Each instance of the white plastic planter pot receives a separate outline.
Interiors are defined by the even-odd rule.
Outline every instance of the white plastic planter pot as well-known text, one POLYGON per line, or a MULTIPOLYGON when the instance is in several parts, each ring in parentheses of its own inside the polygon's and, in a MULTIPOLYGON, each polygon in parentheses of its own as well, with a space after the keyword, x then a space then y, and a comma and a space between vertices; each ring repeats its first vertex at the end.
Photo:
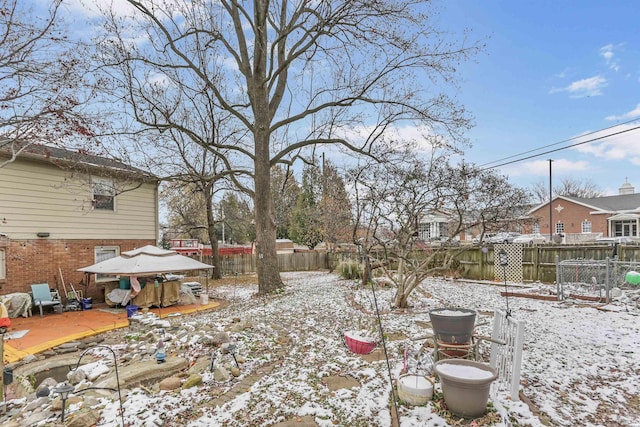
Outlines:
POLYGON ((433 385, 431 381, 424 376, 418 375, 401 375, 397 381, 397 388, 398 396, 401 401, 410 405, 419 406, 425 405, 433 398, 433 385))
POLYGON ((437 362, 434 367, 435 372, 440 378, 445 402, 449 410, 456 415, 467 418, 474 418, 482 416, 486 410, 491 383, 497 378, 498 374, 496 370, 486 363, 462 359, 446 359, 437 362))

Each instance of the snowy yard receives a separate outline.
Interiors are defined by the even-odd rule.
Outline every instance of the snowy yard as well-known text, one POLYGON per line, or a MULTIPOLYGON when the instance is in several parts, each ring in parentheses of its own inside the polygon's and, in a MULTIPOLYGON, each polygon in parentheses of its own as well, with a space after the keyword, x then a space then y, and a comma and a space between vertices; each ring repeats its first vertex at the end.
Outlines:
MULTIPOLYGON (((204 324, 221 331, 236 320, 251 321, 252 327, 230 335, 243 359, 241 375, 226 382, 216 382, 209 373, 203 374, 203 385, 178 392, 157 392, 144 388, 129 390, 124 405, 124 419, 130 426, 218 426, 292 426, 390 426, 394 412, 390 395, 391 390, 386 361, 352 354, 342 342, 342 332, 349 329, 374 328, 375 310, 372 290, 325 272, 283 274, 287 289, 281 294, 264 298, 255 296, 256 286, 217 288, 218 293, 232 299, 229 305, 217 311, 186 317, 182 326, 191 329, 189 357, 195 359, 209 354, 198 328, 204 324), (345 378, 353 383, 350 388, 331 387, 334 378, 345 378)), ((512 401, 503 391, 490 401, 490 415, 475 421, 451 417, 434 401, 420 407, 398 406, 401 426, 489 425, 504 426, 640 426, 640 398, 637 393, 640 382, 640 319, 637 308, 613 305, 618 311, 605 311, 582 305, 511 297, 508 303, 514 317, 527 322, 521 380, 523 394, 532 402, 533 412, 526 403, 512 401)), ((478 310, 479 321, 490 320, 494 309, 505 309, 505 298, 500 296, 501 286, 434 279, 424 283, 413 296, 413 309, 401 312, 389 310, 393 289, 379 287, 376 294, 385 332, 392 376, 397 378, 402 367, 402 352, 409 338, 426 333, 419 321, 429 321, 428 310, 449 305, 478 310)), ((99 426, 120 426, 119 404, 110 401, 103 410, 99 426)))

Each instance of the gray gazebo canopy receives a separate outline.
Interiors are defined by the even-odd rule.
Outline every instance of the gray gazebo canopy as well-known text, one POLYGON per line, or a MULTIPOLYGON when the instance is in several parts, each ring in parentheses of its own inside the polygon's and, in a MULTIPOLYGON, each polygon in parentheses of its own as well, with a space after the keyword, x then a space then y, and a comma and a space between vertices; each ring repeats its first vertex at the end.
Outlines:
POLYGON ((213 269, 214 266, 203 263, 179 254, 174 251, 163 249, 150 245, 125 252, 118 256, 77 270, 87 273, 114 275, 139 276, 196 270, 213 269))

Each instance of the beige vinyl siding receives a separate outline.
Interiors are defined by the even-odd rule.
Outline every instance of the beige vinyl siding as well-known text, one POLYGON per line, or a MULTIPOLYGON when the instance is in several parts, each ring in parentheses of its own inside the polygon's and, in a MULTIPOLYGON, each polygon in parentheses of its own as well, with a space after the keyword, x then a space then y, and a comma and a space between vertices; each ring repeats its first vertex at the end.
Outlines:
POLYGON ((48 232, 51 239, 156 239, 157 231, 157 192, 155 184, 143 184, 137 189, 137 183, 116 181, 120 192, 115 198, 115 211, 93 210, 91 202, 93 196, 90 176, 83 173, 63 170, 49 164, 17 160, 0 169, 0 231, 6 234, 13 239, 35 239, 37 232, 48 232))

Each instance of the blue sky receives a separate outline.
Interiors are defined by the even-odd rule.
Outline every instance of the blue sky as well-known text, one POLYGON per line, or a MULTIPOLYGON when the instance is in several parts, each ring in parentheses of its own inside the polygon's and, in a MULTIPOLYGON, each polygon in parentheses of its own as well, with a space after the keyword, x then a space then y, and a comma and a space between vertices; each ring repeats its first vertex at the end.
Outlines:
MULTIPOLYGON (((616 132, 640 125, 640 27, 637 22, 640 9, 640 3, 635 1, 487 1, 455 0, 441 3, 441 22, 453 32, 467 26, 471 31, 471 37, 486 39, 486 49, 472 62, 463 64, 460 70, 462 78, 458 98, 474 115, 476 126, 469 134, 473 147, 465 152, 466 161, 484 164, 625 122, 636 117, 638 121, 610 129, 608 133, 616 132)), ((640 129, 619 136, 542 156, 501 168, 514 183, 525 187, 542 180, 548 183, 549 159, 553 159, 553 181, 558 181, 566 176, 593 181, 606 194, 615 194, 626 178, 640 191, 640 129)), ((548 148, 553 149, 579 142, 575 140, 548 148)))
MULTIPOLYGON (((439 27, 459 35, 464 28, 471 30, 470 38, 485 40, 486 49, 472 61, 460 64, 460 82, 457 98, 475 117, 475 127, 467 134, 473 146, 465 152, 465 161, 482 165, 601 129, 619 126, 591 136, 591 138, 640 126, 640 27, 637 23, 640 3, 634 0, 565 0, 524 2, 517 0, 442 0, 437 2, 439 27), (620 125, 635 118, 639 121, 620 125)), ((640 137, 640 129, 618 136, 545 155, 499 168, 514 184, 526 187, 541 181, 548 183, 549 169, 548 159, 553 159, 553 180, 558 183, 565 176, 591 181, 607 194, 616 194, 619 186, 627 180, 640 189, 640 137)), ((66 11, 76 19, 96 16, 80 5, 106 4, 106 0, 67 0, 66 11)), ((78 24, 72 27, 76 33, 90 32, 90 27, 78 24)), ((116 0, 117 9, 122 12, 128 8, 123 0, 116 0)), ((555 149, 581 141, 573 140, 548 148, 555 149)))

